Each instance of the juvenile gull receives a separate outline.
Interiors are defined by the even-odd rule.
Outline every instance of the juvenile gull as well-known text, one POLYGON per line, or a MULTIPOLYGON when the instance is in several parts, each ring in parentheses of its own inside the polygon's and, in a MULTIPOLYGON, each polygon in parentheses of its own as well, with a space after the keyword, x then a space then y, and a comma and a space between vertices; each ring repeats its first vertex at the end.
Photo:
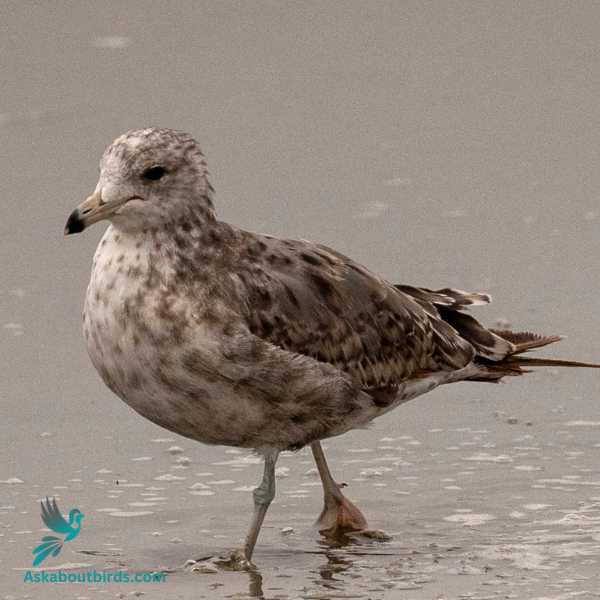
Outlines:
POLYGON ((205 159, 193 137, 175 130, 151 128, 131 131, 114 140, 101 159, 99 180, 94 193, 69 215, 65 233, 78 233, 99 220, 111 221, 96 251, 83 314, 83 328, 91 360, 108 387, 141 415, 170 430, 198 441, 254 449, 264 457, 264 478, 254 492, 255 511, 243 551, 232 554, 241 566, 249 564, 263 519, 275 493, 275 464, 280 451, 311 446, 324 489, 324 508, 318 520, 320 531, 329 535, 368 528, 361 511, 345 497, 329 471, 319 440, 345 433, 442 384, 460 381, 498 381, 506 375, 522 375, 528 366, 592 366, 584 363, 523 357, 521 353, 558 341, 559 337, 487 329, 463 311, 470 305, 488 304, 490 296, 447 288, 436 291, 389 283, 366 268, 326 246, 302 240, 287 240, 245 231, 216 219, 205 159))

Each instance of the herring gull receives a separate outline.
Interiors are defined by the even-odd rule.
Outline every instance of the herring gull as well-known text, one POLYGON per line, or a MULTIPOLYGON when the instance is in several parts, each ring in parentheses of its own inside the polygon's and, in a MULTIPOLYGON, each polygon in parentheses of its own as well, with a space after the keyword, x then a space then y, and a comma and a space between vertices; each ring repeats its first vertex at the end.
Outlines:
POLYGON ((137 412, 160 426, 197 441, 253 449, 264 457, 264 476, 254 493, 254 513, 243 549, 230 555, 241 567, 249 566, 259 531, 275 492, 275 467, 278 453, 310 445, 324 489, 324 507, 317 524, 324 534, 366 530, 368 523, 358 508, 346 498, 330 472, 319 441, 365 425, 403 403, 444 384, 461 381, 496 382, 506 376, 522 375, 531 366, 600 366, 576 362, 524 357, 523 353, 557 341, 561 337, 486 328, 464 311, 471 305, 488 304, 490 296, 449 288, 432 290, 391 283, 331 248, 304 240, 283 239, 246 231, 216 219, 205 157, 191 135, 169 129, 149 128, 130 131, 116 139, 103 154, 97 188, 69 217, 64 233, 77 233, 101 219, 111 222, 96 250, 83 313, 83 328, 90 358, 107 386, 137 412))

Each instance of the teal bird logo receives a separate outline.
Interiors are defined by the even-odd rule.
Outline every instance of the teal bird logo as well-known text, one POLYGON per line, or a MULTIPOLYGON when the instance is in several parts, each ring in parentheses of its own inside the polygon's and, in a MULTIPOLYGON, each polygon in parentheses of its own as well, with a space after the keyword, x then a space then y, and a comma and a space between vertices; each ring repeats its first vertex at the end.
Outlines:
POLYGON ((43 521, 49 529, 59 534, 65 535, 64 539, 52 535, 43 537, 42 542, 31 552, 35 557, 33 563, 34 568, 38 566, 51 554, 54 558, 60 553, 65 543, 74 539, 79 535, 81 528, 81 522, 84 515, 79 509, 75 508, 69 512, 68 521, 64 518, 58 508, 55 498, 50 499, 47 498, 41 502, 41 516, 43 521))

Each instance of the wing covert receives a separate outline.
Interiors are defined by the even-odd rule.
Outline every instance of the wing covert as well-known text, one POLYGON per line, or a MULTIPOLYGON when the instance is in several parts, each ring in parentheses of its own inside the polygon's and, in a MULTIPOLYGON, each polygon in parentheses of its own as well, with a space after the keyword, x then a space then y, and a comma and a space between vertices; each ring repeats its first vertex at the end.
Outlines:
POLYGON ((417 375, 420 371, 442 368, 460 368, 469 362, 473 355, 473 348, 436 314, 430 313, 414 299, 352 260, 326 247, 301 240, 281 240, 264 236, 253 236, 245 242, 254 246, 245 263, 243 250, 237 274, 245 291, 246 303, 244 315, 252 333, 284 349, 331 364, 351 375, 366 389, 394 386, 417 375))

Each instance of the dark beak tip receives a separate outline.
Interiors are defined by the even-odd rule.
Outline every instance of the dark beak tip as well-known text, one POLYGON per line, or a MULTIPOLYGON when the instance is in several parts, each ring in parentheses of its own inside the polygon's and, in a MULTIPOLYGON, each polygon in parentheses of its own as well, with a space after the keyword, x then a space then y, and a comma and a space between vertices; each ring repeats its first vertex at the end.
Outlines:
POLYGON ((81 221, 79 210, 75 209, 69 217, 65 226, 64 232, 64 236, 81 232, 86 228, 82 220, 81 221))

